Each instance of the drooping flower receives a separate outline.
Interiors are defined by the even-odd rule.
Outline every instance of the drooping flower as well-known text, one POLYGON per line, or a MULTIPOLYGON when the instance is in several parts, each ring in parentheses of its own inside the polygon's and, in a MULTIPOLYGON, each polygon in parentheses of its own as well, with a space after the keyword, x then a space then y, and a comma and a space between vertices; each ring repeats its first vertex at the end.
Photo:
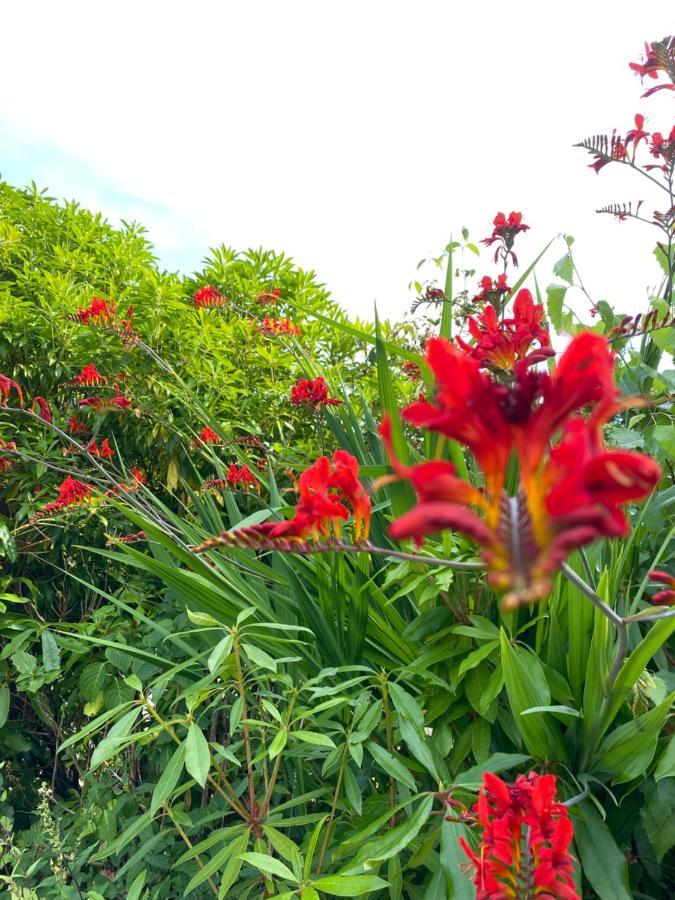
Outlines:
POLYGON ((647 143, 649 136, 649 132, 645 131, 643 126, 645 120, 643 114, 636 114, 634 118, 635 128, 630 130, 627 132, 625 142, 627 146, 633 143, 635 149, 643 139, 647 143))
POLYGON ((83 366, 81 372, 69 381, 65 383, 65 386, 100 386, 106 384, 107 380, 97 369, 93 362, 83 366))
POLYGON ((79 420, 78 420, 76 416, 70 416, 65 430, 70 434, 82 434, 86 433, 90 430, 87 425, 79 420))
POLYGON ((110 325, 115 316, 115 301, 97 297, 94 296, 87 307, 78 307, 75 319, 82 324, 97 325, 110 325))
POLYGON ((37 406, 39 411, 38 414, 42 420, 50 424, 52 423, 52 414, 48 402, 44 397, 36 396, 33 400, 31 405, 33 409, 37 406))
POLYGON ((497 213, 493 221, 493 230, 490 236, 480 241, 486 246, 491 246, 494 242, 498 244, 494 257, 495 263, 501 253, 505 259, 510 255, 515 265, 518 265, 517 258, 512 249, 515 238, 519 233, 529 230, 529 226, 522 222, 522 213, 513 211, 507 216, 502 212, 497 213))
POLYGON ((140 489, 146 480, 142 472, 137 467, 130 467, 131 481, 127 482, 122 482, 106 492, 106 496, 113 496, 121 492, 132 492, 140 489))
POLYGON ((650 602, 656 605, 671 606, 675 605, 675 577, 669 573, 661 570, 653 570, 648 576, 650 580, 656 583, 666 585, 666 589, 661 589, 651 596, 650 602))
POLYGON ((324 379, 320 376, 314 379, 300 379, 293 386, 291 392, 291 403, 294 405, 303 405, 312 407, 316 410, 322 406, 336 406, 341 404, 342 400, 330 397, 328 391, 328 387, 324 379))
POLYGON ((86 446, 86 452, 93 456, 103 459, 111 459, 114 455, 114 449, 110 446, 107 438, 103 438, 99 446, 95 440, 93 440, 86 446))
POLYGON ((480 371, 481 363, 443 339, 431 339, 427 346, 427 361, 437 380, 434 401, 420 400, 406 407, 402 416, 411 424, 441 433, 469 448, 484 476, 484 488, 479 491, 458 478, 447 463, 429 463, 406 470, 393 457, 392 464, 397 475, 410 480, 418 495, 419 503, 391 525, 390 532, 395 539, 414 538, 419 545, 425 535, 448 529, 461 531, 481 546, 491 584, 506 594, 502 602, 507 607, 544 598, 550 590, 551 577, 570 551, 600 538, 627 534, 628 524, 620 506, 647 496, 659 480, 661 470, 649 456, 626 451, 606 451, 602 445, 601 425, 626 403, 619 401, 613 379, 613 358, 603 337, 583 332, 570 343, 553 374, 533 370, 526 359, 515 364, 511 383, 504 383, 480 371), (520 486, 514 496, 505 492, 506 471, 513 455, 519 464, 520 486), (562 430, 562 441, 548 454, 551 441, 562 430), (576 415, 586 406, 593 410, 587 421, 576 415))
POLYGON ((11 391, 14 390, 18 396, 19 400, 20 406, 24 405, 23 393, 19 385, 13 380, 4 375, 0 374, 0 405, 7 405, 9 401, 11 391))
POLYGON ((208 284, 196 290, 193 295, 193 301, 194 305, 200 308, 213 308, 224 307, 229 302, 227 297, 222 294, 215 286, 208 284))
POLYGON ((645 44, 645 54, 643 63, 629 62, 630 69, 640 76, 642 81, 646 77, 656 80, 661 72, 665 73, 671 82, 654 86, 646 91, 642 96, 647 97, 660 90, 675 90, 675 37, 669 36, 660 41, 645 44))
POLYGON ((561 900, 580 900, 573 879, 573 859, 569 850, 573 837, 573 830, 567 808, 556 800, 556 779, 554 775, 542 775, 532 772, 526 777, 520 774, 514 784, 509 785, 493 773, 485 773, 478 799, 469 817, 480 834, 480 845, 474 851, 462 837, 460 843, 469 860, 469 866, 472 871, 477 900, 515 900, 523 895, 561 900))
POLYGON ((105 397, 99 396, 81 399, 79 402, 80 407, 85 407, 94 409, 99 415, 112 411, 120 411, 128 409, 131 405, 131 400, 120 393, 119 389, 116 388, 114 397, 105 397))
POLYGON ((521 361, 530 366, 554 354, 550 346, 550 335, 542 325, 545 310, 541 304, 534 304, 530 290, 523 289, 518 292, 514 302, 512 317, 498 319, 494 305, 487 305, 478 318, 468 317, 469 332, 476 342, 473 346, 468 344, 458 336, 457 343, 461 349, 479 362, 481 366, 512 371, 516 364, 521 361), (531 352, 531 347, 536 341, 540 348, 531 352))

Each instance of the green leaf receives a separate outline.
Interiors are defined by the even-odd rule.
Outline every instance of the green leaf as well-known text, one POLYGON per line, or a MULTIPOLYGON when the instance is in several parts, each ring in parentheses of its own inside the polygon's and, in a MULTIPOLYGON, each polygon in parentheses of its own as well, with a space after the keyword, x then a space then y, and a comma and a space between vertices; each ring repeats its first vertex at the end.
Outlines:
POLYGON ((584 873, 594 890, 602 900, 632 900, 633 894, 630 888, 627 860, 617 845, 608 827, 592 804, 586 800, 577 807, 580 815, 574 817, 575 844, 581 861, 584 873))
POLYGON ((668 741, 665 749, 658 762, 654 772, 654 777, 657 782, 664 778, 675 776, 675 735, 672 735, 668 741))
POLYGON ((8 685, 0 685, 0 728, 2 728, 6 722, 8 717, 10 700, 10 693, 8 685))
POLYGON ((433 805, 433 796, 426 796, 421 800, 413 814, 406 820, 375 839, 364 844, 357 852, 353 860, 344 870, 344 874, 355 874, 362 868, 373 868, 378 862, 386 860, 399 853, 412 842, 428 819, 433 805))
POLYGON ((574 267, 572 258, 570 254, 566 254, 554 264, 553 270, 554 274, 571 285, 573 282, 574 267))
POLYGON ((563 331, 563 308, 567 287, 562 285, 551 284, 547 288, 547 308, 548 316, 554 328, 558 332, 563 331))
POLYGON ((208 743, 197 723, 191 722, 185 742, 185 767, 188 772, 202 788, 204 787, 210 766, 210 753, 208 743))
POLYGON ((264 651, 254 645, 243 643, 242 647, 251 662, 264 668, 276 672, 277 670, 277 663, 271 656, 264 651))
POLYGON ((207 665, 210 673, 213 674, 220 669, 224 662, 229 656, 231 652, 233 643, 233 638, 231 634, 228 634, 215 646, 208 658, 207 665))
MULTIPOLYGON (((238 836, 235 840, 228 842, 210 859, 201 867, 188 883, 184 892, 184 897, 217 872, 227 862, 232 860, 233 854, 241 854, 247 845, 249 836, 248 830, 242 835, 238 836)), ((241 866, 241 860, 238 865, 241 866)))
POLYGON ((470 876, 465 870, 467 858, 459 842, 460 836, 469 844, 469 830, 463 823, 447 821, 443 819, 441 825, 441 837, 440 858, 441 864, 445 877, 448 900, 475 900, 475 890, 470 876))
POLYGON ((228 892, 239 876, 242 864, 241 854, 245 851, 249 841, 250 832, 246 830, 241 837, 232 842, 231 849, 232 855, 228 862, 223 874, 219 888, 219 900, 226 898, 228 892))
POLYGON ((83 698, 88 701, 93 701, 97 696, 104 689, 110 678, 108 667, 104 662, 96 662, 85 666, 80 675, 79 682, 79 687, 83 698))
POLYGON ((336 745, 332 739, 326 735, 322 734, 318 732, 308 731, 300 729, 292 732, 291 733, 293 737, 297 738, 303 742, 311 745, 324 747, 334 749, 336 745))
POLYGON ((386 749, 369 740, 366 745, 367 749, 381 768, 395 780, 409 787, 412 791, 416 791, 416 784, 412 775, 408 769, 386 749))
POLYGON ((290 869, 281 861, 273 857, 257 852, 248 852, 239 855, 240 859, 248 863, 266 874, 273 875, 290 881, 298 884, 298 880, 290 869))
POLYGON ((362 894, 388 887, 388 882, 374 875, 354 875, 350 876, 333 875, 320 878, 312 882, 313 887, 332 896, 349 897, 353 898, 362 894))
POLYGON ((499 752, 491 755, 483 764, 471 768, 457 775, 454 780, 454 784, 475 788, 482 786, 482 777, 485 772, 496 774, 523 766, 531 761, 531 755, 504 753, 499 752))
POLYGON ((581 717, 582 713, 571 707, 563 705, 549 705, 545 706, 534 707, 520 711, 521 716, 547 712, 553 713, 558 715, 576 717, 581 717))
POLYGON ((270 744, 268 750, 269 758, 273 759, 280 754, 286 745, 288 737, 288 733, 286 727, 281 727, 270 744))
POLYGON ((90 765, 90 770, 93 771, 98 765, 116 755, 121 746, 126 743, 132 728, 140 712, 140 707, 135 707, 119 719, 97 746, 92 755, 90 765))
POLYGON ((60 668, 60 650, 54 637, 50 631, 46 629, 42 631, 41 640, 43 664, 45 671, 58 671, 60 668))
POLYGON ((648 783, 644 789, 646 802, 640 813, 648 838, 654 849, 657 862, 661 862, 666 853, 675 845, 675 780, 669 779, 660 784, 648 783))
POLYGON ((458 682, 464 674, 478 665, 495 650, 499 647, 499 641, 497 640, 485 644, 479 648, 469 653, 462 661, 458 671, 457 678, 458 682))
POLYGON ((136 877, 132 883, 126 896, 126 900, 139 900, 145 883, 146 871, 144 868, 136 877))
POLYGON ((350 806, 357 815, 361 815, 362 809, 362 799, 361 792, 357 780, 348 764, 344 770, 344 779, 345 793, 350 806))
POLYGON ((231 737, 238 727, 243 713, 244 703, 244 697, 238 697, 234 702, 230 710, 229 725, 229 733, 231 737))
POLYGON ((650 765, 656 751, 659 734, 667 717, 675 696, 675 692, 663 699, 662 703, 637 718, 618 727, 607 736, 600 746, 597 757, 592 770, 612 775, 614 783, 623 783, 643 774, 650 765))
POLYGON ((154 814, 159 807, 168 799, 175 788, 182 772, 185 758, 186 748, 185 742, 183 742, 176 749, 157 782, 151 799, 150 810, 154 814))

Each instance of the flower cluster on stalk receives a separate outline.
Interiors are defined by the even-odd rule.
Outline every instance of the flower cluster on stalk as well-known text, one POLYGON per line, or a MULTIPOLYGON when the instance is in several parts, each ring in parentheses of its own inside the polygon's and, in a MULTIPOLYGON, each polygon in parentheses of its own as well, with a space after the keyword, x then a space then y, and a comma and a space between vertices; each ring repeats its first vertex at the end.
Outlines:
POLYGON ((478 900, 506 900, 522 898, 537 898, 541 900, 580 900, 573 878, 573 858, 569 850, 573 837, 573 827, 566 807, 556 800, 557 783, 554 775, 540 775, 532 771, 528 776, 519 775, 514 784, 508 784, 492 773, 484 773, 483 786, 471 814, 464 816, 480 834, 479 847, 474 851, 462 837, 460 843, 468 857, 478 900))
POLYGON ((664 606, 671 606, 675 605, 675 576, 667 572, 660 570, 653 570, 648 576, 651 581, 657 584, 665 585, 665 588, 659 590, 651 596, 650 601, 652 604, 664 606))
POLYGON ((288 318, 280 320, 266 316, 259 328, 260 332, 266 336, 301 336, 301 331, 299 326, 291 322, 288 318))
POLYGON ((292 386, 290 398, 292 405, 313 407, 316 410, 323 406, 336 406, 341 405, 342 400, 330 396, 328 386, 322 377, 318 377, 314 379, 300 379, 292 386))
POLYGON ((502 212, 497 213, 493 221, 493 230, 490 236, 480 241, 486 246, 496 245, 494 256, 495 263, 500 257, 505 264, 511 258, 514 265, 518 265, 517 258, 512 248, 517 235, 528 230, 530 226, 523 223, 522 213, 513 211, 507 216, 502 212))
POLYGON ((193 302, 196 307, 204 309, 225 307, 228 303, 228 298, 221 293, 215 286, 208 284, 196 290, 193 295, 193 302))

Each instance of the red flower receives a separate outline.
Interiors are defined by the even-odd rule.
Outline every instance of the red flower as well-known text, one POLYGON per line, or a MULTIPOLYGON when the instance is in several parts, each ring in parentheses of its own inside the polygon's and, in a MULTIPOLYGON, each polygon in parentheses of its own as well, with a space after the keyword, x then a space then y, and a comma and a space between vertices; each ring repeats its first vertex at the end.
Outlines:
POLYGON ((280 298, 281 292, 277 289, 272 289, 274 290, 261 292, 256 298, 256 303, 259 305, 266 305, 275 306, 280 298))
POLYGON ((117 388, 114 397, 96 397, 86 398, 79 401, 80 407, 89 407, 95 410, 99 414, 103 414, 110 411, 120 411, 129 408, 132 400, 122 395, 117 388))
POLYGON ((301 336, 301 331, 299 327, 291 322, 288 318, 281 320, 273 319, 266 315, 262 324, 258 329, 266 336, 280 335, 301 336))
POLYGON ((627 155, 627 144, 613 133, 610 143, 610 149, 608 154, 604 153, 597 153, 593 154, 595 161, 588 166, 598 173, 607 165, 613 161, 621 161, 625 159, 627 155))
POLYGON ((486 772, 483 777, 483 786, 473 810, 473 820, 481 835, 480 844, 476 852, 463 839, 459 841, 470 861, 477 900, 505 900, 521 896, 519 885, 528 886, 537 897, 561 900, 580 900, 575 888, 573 877, 573 860, 569 850, 573 837, 573 830, 566 807, 556 801, 556 778, 552 775, 538 775, 533 772, 527 777, 520 775, 514 784, 508 785, 495 775, 486 772))
POLYGON ((192 443, 196 446, 205 445, 218 445, 222 443, 218 434, 208 427, 204 427, 201 431, 198 438, 192 443))
POLYGON ((627 132, 625 142, 627 147, 632 142, 636 148, 641 140, 647 141, 649 134, 647 131, 643 130, 644 122, 644 116, 640 114, 636 114, 634 118, 635 128, 627 132))
POLYGON ((200 308, 209 308, 224 307, 229 301, 214 285, 206 285, 194 291, 193 298, 194 305, 200 308))
POLYGON ((501 273, 495 281, 489 276, 484 276, 480 281, 481 292, 473 297, 472 302, 476 304, 490 303, 499 309, 503 297, 511 292, 511 288, 507 284, 507 274, 501 273))
POLYGON ((94 456, 104 459, 111 459, 114 455, 114 449, 110 447, 107 437, 101 441, 100 447, 95 441, 91 441, 86 448, 86 452, 93 456, 94 456))
POLYGON ((528 366, 541 361, 554 353, 550 347, 550 337, 548 331, 541 326, 544 314, 543 305, 534 305, 530 290, 522 289, 516 296, 513 308, 513 317, 498 319, 496 310, 493 305, 486 306, 477 321, 474 317, 469 317, 468 322, 469 332, 476 342, 472 347, 458 337, 456 342, 464 351, 480 362, 481 366, 507 370, 513 370, 516 363, 522 361, 528 366), (540 349, 528 354, 529 349, 536 340, 540 349))
POLYGON ((646 497, 660 479, 660 468, 647 455, 603 449, 600 428, 624 404, 618 401, 613 379, 613 358, 603 337, 583 332, 571 342, 552 375, 530 369, 526 360, 516 363, 511 383, 501 383, 480 371, 481 363, 443 339, 429 340, 427 362, 436 377, 437 389, 433 402, 421 399, 405 408, 403 415, 408 422, 443 434, 469 448, 482 471, 485 485, 481 492, 457 478, 449 464, 441 461, 407 469, 391 458, 396 474, 411 481, 419 497, 418 505, 391 525, 390 532, 395 539, 413 538, 420 544, 424 535, 447 529, 459 530, 481 545, 490 583, 507 594, 503 602, 506 607, 543 598, 550 590, 551 576, 571 550, 600 538, 626 534, 628 527, 621 505, 646 497), (504 491, 507 468, 513 454, 520 465, 520 488, 513 497, 504 491), (563 427, 563 438, 547 458, 550 442, 563 427), (593 409, 588 421, 573 416, 587 405, 593 409))
POLYGON ((93 297, 88 307, 78 307, 75 319, 83 324, 98 325, 107 325, 111 323, 115 315, 115 304, 113 300, 108 300, 98 297, 93 297))
POLYGON ((649 89, 641 96, 646 97, 660 90, 675 90, 675 37, 671 36, 651 43, 645 43, 645 55, 643 63, 629 63, 629 67, 640 76, 642 81, 645 76, 656 80, 663 71, 671 80, 671 84, 660 84, 649 89))
POLYGON ((332 532, 339 537, 341 530, 340 521, 348 519, 349 511, 345 503, 350 505, 353 513, 355 537, 357 541, 366 540, 368 536, 371 507, 370 500, 358 477, 358 461, 350 454, 339 450, 334 452, 332 461, 322 455, 300 475, 297 482, 299 500, 293 518, 279 523, 269 522, 243 529, 237 532, 237 537, 254 544, 277 540, 286 541, 304 541, 320 537, 329 538, 332 532))
POLYGON ((1 374, 0 375, 0 405, 8 405, 11 390, 14 390, 18 394, 20 406, 24 406, 23 394, 21 389, 15 381, 1 374))
POLYGON ((675 577, 667 572, 659 570, 653 570, 648 576, 651 581, 666 585, 667 589, 656 592, 651 598, 651 603, 657 605, 671 606, 675 605, 675 577))
POLYGON ((38 396, 33 399, 32 405, 33 409, 37 405, 39 409, 38 415, 46 422, 51 425, 52 421, 52 414, 49 406, 45 398, 38 396))
POLYGON ((139 542, 146 540, 146 536, 145 531, 141 530, 135 533, 130 533, 123 535, 116 536, 114 540, 110 540, 106 541, 106 547, 113 547, 118 543, 129 544, 139 542))
POLYGON ((328 387, 325 381, 321 376, 314 379, 300 379, 293 386, 291 392, 291 403, 294 405, 301 405, 312 406, 315 410, 322 406, 326 406, 331 405, 336 406, 341 404, 342 400, 329 397, 328 392, 328 387))
POLYGON ((522 222, 522 213, 512 211, 507 218, 503 212, 498 212, 493 221, 493 231, 491 235, 480 242, 488 246, 496 242, 498 243, 494 258, 496 262, 501 252, 505 259, 510 255, 517 267, 517 259, 512 250, 513 243, 518 233, 528 230, 530 226, 526 225, 522 222))
POLYGON ((83 366, 81 373, 77 375, 70 381, 65 383, 68 386, 99 386, 107 383, 106 379, 96 368, 94 362, 83 366))
POLYGON ((66 431, 71 434, 80 434, 87 433, 89 430, 87 425, 79 420, 74 416, 70 416, 66 427, 66 431))
POLYGON ((247 489, 252 487, 257 489, 259 486, 259 481, 245 464, 240 467, 233 463, 229 466, 225 480, 228 485, 233 488, 247 489))
POLYGON ((41 517, 74 505, 80 506, 87 502, 91 499, 91 488, 86 484, 73 478, 69 475, 59 486, 56 500, 48 504, 36 513, 36 517, 41 517))

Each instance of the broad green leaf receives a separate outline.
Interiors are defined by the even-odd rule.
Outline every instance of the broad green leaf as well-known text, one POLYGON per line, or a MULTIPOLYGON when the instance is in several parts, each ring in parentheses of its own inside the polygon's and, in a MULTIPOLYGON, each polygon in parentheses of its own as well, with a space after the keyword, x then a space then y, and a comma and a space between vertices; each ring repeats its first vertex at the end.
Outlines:
POLYGON ((607 825, 590 801, 585 801, 577 807, 580 815, 574 817, 575 844, 581 861, 584 873, 600 900, 632 900, 633 894, 630 888, 626 858, 617 845, 607 825))
POLYGON ((412 775, 408 769, 386 749, 377 744, 372 741, 368 741, 366 745, 367 749, 381 768, 395 780, 409 787, 412 791, 416 791, 416 784, 412 775))
POLYGON ((10 693, 8 685, 0 685, 0 728, 2 728, 6 722, 8 717, 10 700, 10 693))
POLYGON ((264 651, 254 645, 243 643, 242 647, 249 659, 254 665, 258 665, 273 672, 277 672, 277 663, 271 656, 264 651))
POLYGON ((330 875, 311 882, 313 887, 329 895, 354 898, 362 894, 388 887, 388 882, 374 875, 354 875, 350 876, 336 875, 330 875))
POLYGON ((440 859, 445 878, 448 900, 475 900, 476 893, 471 877, 466 871, 467 856, 462 849, 459 840, 462 836, 469 844, 469 832, 467 826, 462 823, 448 821, 443 819, 441 825, 441 836, 440 859))
POLYGON ((122 745, 126 742, 140 712, 140 707, 135 707, 119 719, 97 746, 92 755, 90 765, 90 770, 94 770, 98 765, 114 756, 122 745))
POLYGON ((363 868, 371 868, 379 861, 384 861, 401 852, 417 835, 429 817, 433 804, 433 797, 427 795, 420 802, 410 818, 390 829, 380 836, 366 843, 357 851, 356 855, 350 864, 343 869, 344 874, 356 874, 363 868))
POLYGON ((246 847, 249 835, 247 830, 243 835, 238 836, 235 840, 228 842, 209 860, 201 867, 188 883, 184 892, 184 897, 192 891, 213 875, 229 861, 235 853, 239 854, 246 847))
POLYGON ((150 806, 150 810, 154 814, 159 807, 168 799, 175 788, 182 772, 185 758, 186 748, 186 743, 184 742, 177 746, 177 747, 156 784, 153 793, 150 806))
POLYGON ((225 899, 230 888, 236 881, 239 876, 242 864, 241 854, 245 851, 249 841, 249 831, 247 830, 240 838, 233 842, 232 847, 232 855, 227 864, 224 871, 219 888, 219 900, 225 899))
POLYGON ((458 681, 464 674, 477 666, 496 649, 499 647, 499 640, 492 641, 469 653, 462 661, 459 668, 457 676, 458 681))
POLYGON ((325 823, 329 815, 325 815, 317 822, 311 835, 305 855, 304 868, 304 877, 306 881, 309 877, 311 872, 316 847, 322 830, 325 823))
POLYGON ((241 860, 248 863, 266 874, 273 875, 290 881, 298 884, 298 880, 293 873, 284 863, 277 859, 268 855, 257 852, 249 852, 238 855, 241 860))
POLYGON ((300 729, 290 732, 292 736, 307 744, 334 749, 336 745, 332 739, 326 735, 317 732, 300 729))
POLYGON ((637 718, 618 727, 605 738, 600 747, 592 770, 612 775, 614 783, 626 782, 646 772, 655 754, 659 735, 670 710, 675 696, 675 692, 664 699, 662 703, 637 718))
POLYGON ((494 753, 485 762, 458 774, 454 780, 455 784, 473 788, 482 786, 482 777, 485 772, 496 774, 525 765, 531 761, 531 757, 523 754, 494 753))
POLYGON ((286 727, 281 727, 270 744, 268 750, 269 758, 273 759, 281 753, 287 743, 288 733, 286 727))
POLYGON ((665 749, 658 762, 654 772, 654 777, 657 782, 663 778, 675 776, 675 735, 671 735, 668 741, 665 749))
POLYGON ((204 788, 210 765, 210 753, 208 743, 197 723, 191 722, 185 742, 185 768, 200 786, 204 788))
POLYGON ((211 674, 213 674, 218 671, 229 656, 231 652, 233 643, 233 638, 231 634, 228 634, 216 645, 209 656, 207 663, 208 668, 211 674))
POLYGON ((644 791, 646 802, 640 813, 648 838, 654 849, 656 856, 656 860, 660 863, 668 852, 675 844, 675 779, 669 779, 659 784, 648 782, 645 786, 644 791))
POLYGON ((42 631, 41 640, 43 664, 46 671, 58 671, 60 668, 60 649, 53 635, 50 631, 46 629, 42 631))
POLYGON ((139 900, 145 883, 146 873, 147 870, 143 869, 137 876, 132 883, 126 896, 126 900, 139 900))

